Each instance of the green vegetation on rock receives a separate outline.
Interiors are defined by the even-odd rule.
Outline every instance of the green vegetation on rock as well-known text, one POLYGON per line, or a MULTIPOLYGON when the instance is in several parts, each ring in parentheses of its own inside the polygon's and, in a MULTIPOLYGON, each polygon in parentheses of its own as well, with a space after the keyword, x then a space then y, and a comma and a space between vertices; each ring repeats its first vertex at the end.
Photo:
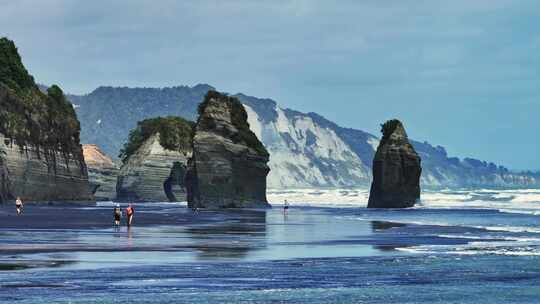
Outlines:
POLYGON ((71 103, 67 100, 59 86, 53 85, 47 90, 47 94, 42 93, 24 66, 13 41, 6 38, 0 38, 0 132, 16 143, 22 146, 31 144, 44 149, 60 150, 67 153, 75 152, 80 150, 79 138, 80 126, 71 103))
POLYGON ((205 111, 209 101, 213 99, 226 102, 231 114, 231 119, 234 126, 238 131, 238 133, 234 134, 231 139, 236 143, 243 143, 256 151, 261 155, 268 156, 269 154, 264 146, 257 137, 251 130, 247 119, 248 117, 244 107, 237 97, 233 97, 211 90, 206 95, 203 101, 198 108, 198 113, 200 118, 205 111))
POLYGON ((129 157, 135 153, 145 141, 153 135, 159 132, 160 138, 160 145, 169 150, 183 152, 191 149, 191 142, 194 124, 193 122, 184 119, 180 117, 169 116, 167 117, 158 117, 148 119, 138 122, 137 127, 130 132, 128 141, 120 151, 119 158, 125 163, 129 157))
POLYGON ((384 141, 388 139, 394 131, 401 123, 400 121, 396 119, 386 121, 384 124, 381 124, 381 131, 383 135, 382 141, 383 140, 384 141))
POLYGON ((36 85, 32 76, 28 72, 22 63, 22 61, 14 42, 6 38, 0 38, 0 82, 9 88, 18 95, 22 97, 35 93, 36 85))

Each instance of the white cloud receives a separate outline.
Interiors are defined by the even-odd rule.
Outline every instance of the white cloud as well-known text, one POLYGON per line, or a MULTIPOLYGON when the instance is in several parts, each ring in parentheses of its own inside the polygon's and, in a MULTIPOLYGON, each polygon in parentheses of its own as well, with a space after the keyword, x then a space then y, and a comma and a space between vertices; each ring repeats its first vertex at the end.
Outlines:
POLYGON ((342 124, 377 132, 378 123, 388 117, 398 116, 414 123, 410 127, 416 138, 426 138, 448 146, 452 152, 466 154, 471 148, 467 138, 472 128, 486 134, 493 132, 494 118, 519 119, 520 131, 502 130, 500 135, 514 146, 520 146, 532 156, 517 160, 505 148, 505 141, 499 144, 479 138, 481 158, 523 167, 540 153, 540 143, 531 143, 524 130, 539 131, 535 120, 510 106, 515 102, 540 99, 537 92, 540 36, 536 32, 540 13, 537 1, 484 0, 424 1, 409 0, 379 1, 268 0, 260 1, 242 0, 152 1, 148 0, 86 1, 56 0, 0 0, 0 35, 6 35, 15 40, 29 69, 39 81, 49 84, 58 83, 68 92, 85 93, 100 85, 163 86, 205 82, 227 91, 274 97, 289 106, 307 111, 319 111, 342 124), (466 123, 458 123, 470 106, 492 100, 491 116, 478 113, 466 123))

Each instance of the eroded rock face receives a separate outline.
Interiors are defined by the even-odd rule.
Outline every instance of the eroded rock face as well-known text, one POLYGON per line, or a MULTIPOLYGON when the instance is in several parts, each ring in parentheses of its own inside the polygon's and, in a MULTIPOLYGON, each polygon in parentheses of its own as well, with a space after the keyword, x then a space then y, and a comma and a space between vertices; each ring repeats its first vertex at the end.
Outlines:
POLYGON ((114 200, 116 197, 116 185, 119 169, 109 156, 104 153, 97 145, 91 144, 85 144, 83 147, 83 154, 88 170, 88 176, 93 195, 97 201, 105 201, 114 200))
POLYGON ((146 140, 134 154, 130 156, 125 164, 121 167, 116 186, 117 199, 123 201, 156 201, 160 202, 169 201, 186 201, 187 194, 184 183, 184 176, 187 170, 187 161, 191 154, 191 150, 187 150, 180 152, 166 149, 160 144, 159 133, 155 133, 146 140))
POLYGON ((269 172, 268 162, 269 155, 265 148, 249 128, 246 111, 240 102, 235 98, 211 90, 206 96, 204 101, 199 107, 199 115, 193 140, 193 158, 187 178, 189 182, 190 199, 188 202, 190 207, 207 208, 250 208, 269 207, 266 197, 266 178, 269 172))
POLYGON ((54 201, 94 201, 88 180, 87 169, 82 154, 69 154, 52 150, 44 151, 32 145, 20 146, 12 142, 0 133, 0 187, 1 193, 0 197, 3 201, 12 200, 19 196, 25 201, 37 201, 41 202, 54 201))
POLYGON ((0 38, 0 200, 5 201, 20 197, 25 201, 89 201, 93 200, 88 181, 87 172, 79 139, 80 125, 72 105, 66 98, 60 87, 54 84, 42 92, 24 66, 14 42, 6 38, 0 38))
POLYGON ((7 167, 5 159, 0 154, 0 203, 4 203, 8 201, 9 199, 13 199, 13 195, 10 191, 10 183, 11 185, 9 178, 9 171, 7 167))
MULTIPOLYGON (((304 113, 280 107, 274 100, 238 94, 238 98, 243 103, 248 114, 250 127, 271 154, 269 165, 271 171, 267 179, 267 187, 277 189, 333 187, 331 188, 368 187, 372 179, 372 162, 379 142, 379 138, 361 130, 345 128, 314 113, 304 113)), ((83 96, 70 96, 71 100, 78 105, 77 110, 82 127, 81 138, 86 142, 98 143, 109 155, 118 155, 121 146, 129 132, 129 127, 146 118, 170 115, 176 115, 195 120, 197 116, 197 106, 208 90, 214 89, 206 84, 192 87, 183 86, 170 88, 125 88, 103 87, 83 96)), ((495 187, 508 188, 535 188, 540 186, 540 174, 511 172, 504 167, 485 162, 481 166, 473 165, 466 159, 460 159, 450 156, 443 147, 408 139, 422 158, 422 166, 421 187, 434 189, 447 188, 491 188, 495 187)))
POLYGON ((373 162, 373 180, 368 204, 368 208, 401 208, 412 207, 420 197, 421 160, 411 144, 409 143, 407 135, 401 122, 397 120, 390 120, 383 125, 383 137, 376 152, 373 162))

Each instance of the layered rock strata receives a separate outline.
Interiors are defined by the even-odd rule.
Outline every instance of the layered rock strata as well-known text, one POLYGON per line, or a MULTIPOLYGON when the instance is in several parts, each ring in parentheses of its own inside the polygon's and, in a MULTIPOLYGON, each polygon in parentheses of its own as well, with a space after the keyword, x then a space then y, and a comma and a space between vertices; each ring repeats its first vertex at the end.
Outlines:
POLYGON ((88 176, 93 195, 97 201, 110 201, 116 199, 116 184, 119 171, 118 165, 96 145, 92 144, 85 144, 83 147, 83 154, 88 170, 88 176))
POLYGON ((116 189, 117 195, 117 199, 121 201, 156 201, 160 202, 171 201, 186 201, 187 197, 187 193, 184 183, 184 179, 187 169, 187 163, 188 159, 191 155, 191 149, 180 151, 170 150, 163 147, 160 143, 160 133, 155 133, 147 139, 144 142, 135 153, 130 156, 120 170, 118 177, 116 189))
POLYGON ((1 37, 0 45, 0 201, 12 200, 19 195, 24 201, 93 201, 88 180, 87 169, 85 164, 79 139, 80 126, 72 105, 65 97, 61 89, 55 84, 42 93, 24 66, 13 41, 1 37))
POLYGON ((235 98, 210 90, 199 107, 199 116, 195 129, 193 140, 193 157, 188 175, 190 196, 189 206, 199 208, 252 208, 269 207, 266 197, 266 179, 269 172, 268 162, 269 154, 251 130, 247 121, 247 114, 242 104, 235 98))
POLYGON ((3 202, 14 199, 18 196, 27 201, 47 202, 52 201, 94 201, 88 180, 87 169, 81 154, 69 154, 53 150, 44 151, 33 145, 19 146, 0 133, 0 173, 1 191, 0 198, 3 202))
MULTIPOLYGON (((271 154, 269 165, 271 169, 267 179, 268 187, 276 189, 305 188, 332 188, 369 187, 372 180, 372 161, 380 139, 372 134, 360 130, 343 127, 315 113, 305 113, 281 107, 273 100, 238 94, 236 95, 247 110, 250 127, 271 154)), ((78 105, 77 109, 82 126, 82 137, 84 141, 98 144, 107 153, 112 156, 118 155, 122 142, 138 121, 151 117, 173 115, 195 120, 197 116, 197 106, 208 90, 213 90, 212 86, 201 84, 193 87, 149 88, 101 87, 89 94, 82 96, 71 96, 72 100, 78 105), (120 115, 122 120, 116 119, 120 115)), ((448 154, 442 146, 408 139, 422 159, 421 187, 434 189, 449 188, 536 188, 540 186, 540 175, 530 172, 511 172, 507 168, 488 162, 468 158, 460 159, 448 154)))
POLYGON ((377 149, 373 162, 373 179, 368 204, 368 208, 401 208, 412 207, 420 197, 421 160, 412 145, 409 143, 407 135, 402 123, 397 120, 391 120, 382 125, 382 129, 383 137, 377 149))

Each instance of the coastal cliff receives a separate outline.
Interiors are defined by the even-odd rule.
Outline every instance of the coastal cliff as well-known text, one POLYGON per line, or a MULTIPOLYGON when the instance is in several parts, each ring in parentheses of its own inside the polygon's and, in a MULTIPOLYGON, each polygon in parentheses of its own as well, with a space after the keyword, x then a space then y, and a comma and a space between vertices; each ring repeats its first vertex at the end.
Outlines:
POLYGON ((409 143, 407 135, 402 123, 398 120, 391 120, 382 125, 382 130, 383 136, 375 154, 373 161, 373 179, 368 204, 368 208, 401 208, 412 207, 420 197, 420 178, 422 170, 421 165, 421 160, 411 144, 409 143))
MULTIPOLYGON (((242 102, 247 113, 250 128, 267 149, 271 156, 268 166, 271 170, 267 178, 267 186, 273 189, 312 188, 369 187, 372 179, 372 161, 380 141, 379 137, 361 130, 344 127, 316 113, 305 113, 281 107, 276 101, 266 98, 259 98, 242 94, 234 95, 242 102)), ((120 145, 137 122, 146 118, 167 115, 176 115, 193 120, 197 120, 197 106, 208 90, 214 90, 210 85, 200 84, 192 87, 182 86, 166 88, 151 88, 101 87, 86 95, 69 97, 76 105, 83 129, 81 137, 85 142, 98 144, 108 155, 117 155, 120 145), (126 119, 117 120, 118 114, 126 119)), ((540 188, 540 176, 532 172, 513 172, 501 165, 471 158, 458 158, 448 154, 444 147, 426 142, 408 139, 422 159, 421 187, 425 189, 462 188, 540 188)))
POLYGON ((188 157, 191 157, 191 141, 192 123, 177 117, 162 117, 141 121, 136 129, 132 131, 129 141, 125 146, 121 156, 124 162, 119 173, 116 187, 117 199, 121 201, 187 201, 187 191, 183 181, 187 170, 188 157))
POLYGON ((85 144, 83 147, 83 154, 88 170, 88 176, 93 195, 97 201, 110 201, 116 199, 116 184, 119 171, 118 167, 109 156, 104 153, 97 145, 89 144, 85 144))
POLYGON ((48 88, 45 93, 40 91, 33 78, 24 67, 14 43, 6 38, 0 38, 0 191, 0 201, 7 201, 19 196, 26 201, 89 201, 93 199, 90 189, 87 170, 79 140, 80 127, 73 107, 58 86, 54 85, 48 88))
POLYGON ((193 139, 193 156, 189 168, 188 176, 189 206, 197 208, 247 208, 269 207, 266 197, 266 178, 270 170, 267 164, 269 160, 269 153, 251 130, 247 120, 247 114, 243 106, 237 98, 228 96, 214 91, 209 91, 198 109, 199 117, 196 124, 193 139))

